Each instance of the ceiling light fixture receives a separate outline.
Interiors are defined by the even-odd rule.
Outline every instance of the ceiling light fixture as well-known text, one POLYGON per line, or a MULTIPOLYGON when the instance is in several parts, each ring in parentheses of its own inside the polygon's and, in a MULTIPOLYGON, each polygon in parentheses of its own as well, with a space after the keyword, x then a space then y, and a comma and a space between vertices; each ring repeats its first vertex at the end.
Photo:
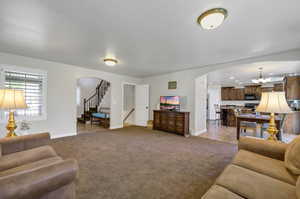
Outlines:
POLYGON ((111 58, 106 58, 105 57, 104 62, 107 66, 114 66, 119 62, 115 59, 111 58))
POLYGON ((223 8, 213 8, 215 9, 211 9, 203 13, 199 16, 197 20, 199 24, 200 24, 203 29, 207 29, 208 30, 214 29, 220 26, 226 18, 228 14, 227 10, 223 8))
POLYGON ((259 69, 259 78, 257 79, 252 79, 251 81, 254 83, 258 84, 263 83, 267 83, 272 81, 272 79, 270 78, 263 78, 262 73, 263 69, 261 66, 259 69))

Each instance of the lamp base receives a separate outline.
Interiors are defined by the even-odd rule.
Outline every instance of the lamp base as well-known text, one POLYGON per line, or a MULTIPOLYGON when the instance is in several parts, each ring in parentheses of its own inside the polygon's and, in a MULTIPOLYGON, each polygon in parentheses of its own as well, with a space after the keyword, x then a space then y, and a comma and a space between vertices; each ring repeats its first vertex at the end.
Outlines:
POLYGON ((7 135, 5 136, 8 137, 14 137, 18 135, 13 131, 17 128, 17 126, 15 122, 14 116, 14 112, 12 111, 10 111, 9 114, 9 118, 8 123, 6 127, 8 131, 7 135))
POLYGON ((270 134, 268 138, 267 139, 269 140, 276 141, 278 140, 276 136, 278 132, 278 129, 276 128, 275 119, 275 114, 273 113, 271 113, 270 117, 270 121, 269 126, 267 130, 268 133, 270 134))

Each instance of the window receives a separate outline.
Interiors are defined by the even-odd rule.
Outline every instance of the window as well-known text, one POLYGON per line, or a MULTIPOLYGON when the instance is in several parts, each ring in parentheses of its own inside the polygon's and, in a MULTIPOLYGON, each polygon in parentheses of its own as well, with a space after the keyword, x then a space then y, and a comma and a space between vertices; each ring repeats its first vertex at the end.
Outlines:
MULTIPOLYGON (((28 107, 27 109, 16 110, 15 113, 16 117, 19 119, 33 120, 46 119, 46 79, 47 75, 46 72, 40 71, 31 70, 27 68, 11 67, 4 67, 0 78, 2 83, 2 87, 14 89, 19 89, 24 90, 26 103, 27 103, 28 107)), ((8 116, 8 112, 6 110, 4 113, 4 118, 1 118, 6 120, 8 116)))

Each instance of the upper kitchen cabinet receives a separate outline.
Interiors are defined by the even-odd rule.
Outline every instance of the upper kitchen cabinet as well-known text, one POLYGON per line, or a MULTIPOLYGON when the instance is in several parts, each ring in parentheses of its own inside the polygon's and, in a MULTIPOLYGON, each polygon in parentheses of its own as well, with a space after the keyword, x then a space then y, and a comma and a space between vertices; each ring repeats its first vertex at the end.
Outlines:
POLYGON ((273 91, 277 91, 280 92, 284 91, 284 88, 283 83, 277 83, 279 84, 274 84, 274 88, 273 91))
POLYGON ((292 77, 286 77, 285 80, 285 89, 284 87, 286 94, 287 100, 300 100, 300 76, 294 76, 292 77))
POLYGON ((243 88, 235 88, 237 89, 233 89, 235 90, 235 94, 236 100, 244 100, 245 96, 245 93, 243 88))
POLYGON ((272 92, 273 91, 273 87, 261 87, 261 92, 272 92))
POLYGON ((255 96, 256 99, 260 99, 261 95, 261 86, 259 85, 253 85, 249 86, 245 86, 245 87, 244 91, 246 95, 251 95, 255 96))
POLYGON ((222 87, 221 90, 221 99, 226 101, 227 100, 232 100, 232 93, 233 87, 222 87))

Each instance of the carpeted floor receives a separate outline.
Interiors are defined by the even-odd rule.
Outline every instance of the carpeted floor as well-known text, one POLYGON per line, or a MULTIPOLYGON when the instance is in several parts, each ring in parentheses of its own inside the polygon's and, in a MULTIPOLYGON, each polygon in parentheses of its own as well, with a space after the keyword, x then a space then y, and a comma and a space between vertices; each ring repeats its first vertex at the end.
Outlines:
POLYGON ((74 158, 78 160, 80 169, 80 174, 77 184, 77 199, 83 199, 158 199, 168 198, 177 199, 199 199, 213 183, 217 177, 231 160, 236 151, 236 145, 211 140, 203 138, 193 137, 185 138, 180 136, 139 127, 130 127, 118 130, 86 134, 82 134, 78 136, 63 138, 54 140, 51 144, 62 157, 67 158, 74 158))

